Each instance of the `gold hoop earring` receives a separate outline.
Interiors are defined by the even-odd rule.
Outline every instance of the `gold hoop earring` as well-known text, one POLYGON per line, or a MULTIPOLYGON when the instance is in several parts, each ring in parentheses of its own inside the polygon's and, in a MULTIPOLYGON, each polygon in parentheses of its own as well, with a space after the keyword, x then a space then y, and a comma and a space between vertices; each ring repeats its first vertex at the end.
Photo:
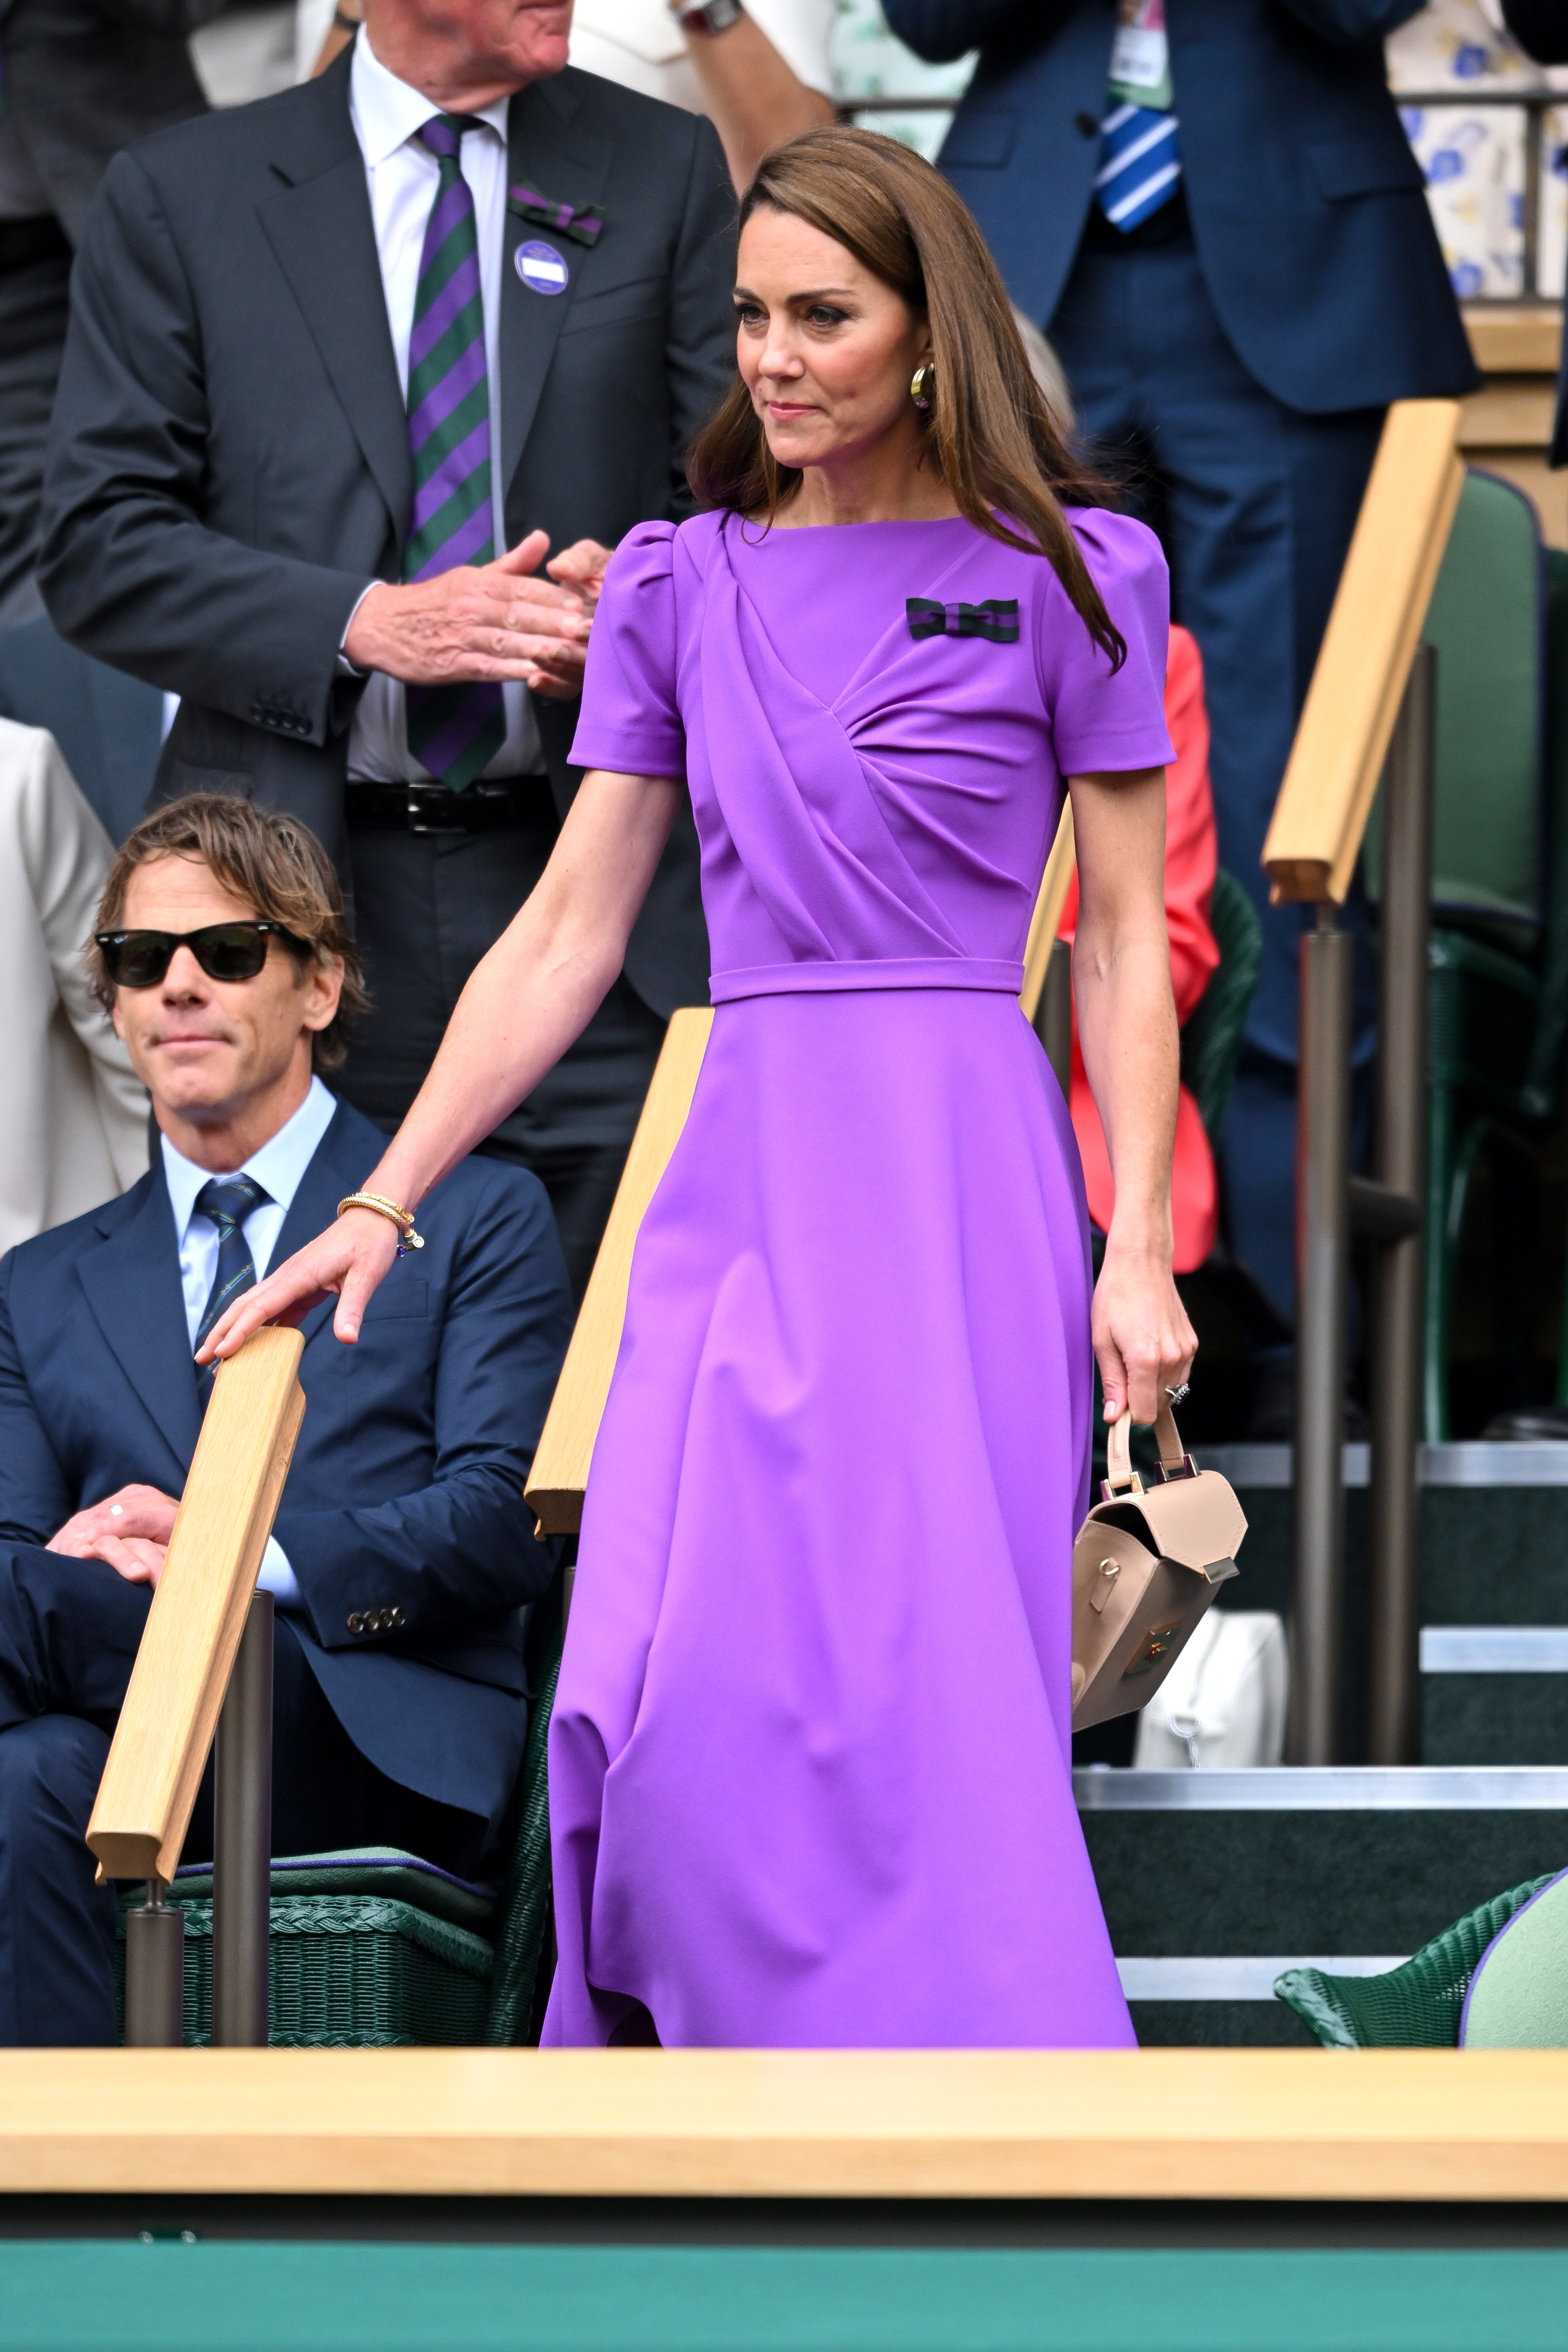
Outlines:
POLYGON ((936 377, 935 363, 926 362, 914 373, 910 385, 911 396, 916 408, 923 413, 928 412, 932 406, 936 377))

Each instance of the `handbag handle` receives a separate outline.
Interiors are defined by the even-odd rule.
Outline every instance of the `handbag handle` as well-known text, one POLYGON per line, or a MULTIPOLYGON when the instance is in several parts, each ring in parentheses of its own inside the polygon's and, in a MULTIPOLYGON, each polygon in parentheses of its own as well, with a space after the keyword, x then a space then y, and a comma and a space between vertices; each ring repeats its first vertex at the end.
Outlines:
MULTIPOLYGON (((1134 1421, 1130 1407, 1125 1409, 1112 1426, 1107 1444, 1107 1475, 1102 1490, 1108 1500, 1119 1492, 1142 1493, 1142 1480, 1132 1467, 1130 1456, 1130 1434, 1134 1421)), ((1161 1406, 1154 1424, 1162 1475, 1166 1478, 1191 1473, 1193 1467, 1182 1442, 1169 1403, 1161 1406)))

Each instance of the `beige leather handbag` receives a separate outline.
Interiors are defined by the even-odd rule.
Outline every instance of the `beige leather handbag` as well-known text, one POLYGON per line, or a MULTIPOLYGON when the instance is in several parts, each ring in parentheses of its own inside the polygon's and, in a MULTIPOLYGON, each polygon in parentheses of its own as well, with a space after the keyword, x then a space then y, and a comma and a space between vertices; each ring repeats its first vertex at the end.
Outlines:
POLYGON ((1130 1412, 1113 1426, 1108 1445, 1108 1475, 1076 1538, 1073 1556, 1071 1727, 1076 1730, 1140 1708, 1150 1699, 1224 1582, 1239 1574, 1235 1559, 1248 1525, 1233 1490, 1222 1475, 1200 1471, 1183 1446, 1168 1407, 1155 1424, 1161 1465, 1148 1489, 1130 1465, 1130 1412))

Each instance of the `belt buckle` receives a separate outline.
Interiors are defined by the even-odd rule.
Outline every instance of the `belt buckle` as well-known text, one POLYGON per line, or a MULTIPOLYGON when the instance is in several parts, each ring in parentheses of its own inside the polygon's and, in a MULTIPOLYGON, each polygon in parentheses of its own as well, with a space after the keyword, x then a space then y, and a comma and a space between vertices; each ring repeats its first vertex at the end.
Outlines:
POLYGON ((470 829, 462 823, 445 824, 423 822, 419 797, 422 793, 429 792, 430 788, 410 783, 407 787, 407 823, 409 834, 418 835, 458 835, 465 833, 470 829))

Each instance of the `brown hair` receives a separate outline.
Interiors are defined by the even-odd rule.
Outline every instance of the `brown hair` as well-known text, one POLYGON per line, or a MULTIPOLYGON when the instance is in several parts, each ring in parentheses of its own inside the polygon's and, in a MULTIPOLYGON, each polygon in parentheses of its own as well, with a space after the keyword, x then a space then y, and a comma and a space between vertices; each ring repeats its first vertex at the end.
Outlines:
MULTIPOLYGON (((329 1024, 313 1037, 313 1067, 319 1071, 339 1066, 345 1056, 344 1025, 369 1007, 359 957, 346 923, 341 889, 330 861, 314 833, 295 818, 230 795, 192 794, 158 808, 135 827, 117 854, 107 876, 94 928, 97 932, 120 928, 131 876, 139 868, 168 856, 201 860, 231 895, 253 907, 257 917, 278 923, 291 935, 290 950, 298 963, 342 964, 342 986, 338 1011, 329 1024)), ((94 992, 108 1010, 116 994, 96 944, 89 943, 85 957, 94 992)))
MULTIPOLYGON (((931 456, 964 518, 988 536, 1049 560, 1092 638, 1117 669, 1126 652, 1061 510, 1062 503, 1104 503, 1108 487, 1072 457, 1034 378, 1001 278, 968 208, 935 168, 893 139, 840 125, 807 132, 766 156, 740 205, 740 226, 762 205, 799 217, 844 247, 930 325, 935 369, 932 405, 923 417, 931 456)), ((687 474, 701 502, 750 515, 765 508, 769 525, 802 478, 799 470, 776 464, 745 385, 739 377, 690 453, 687 474)))

